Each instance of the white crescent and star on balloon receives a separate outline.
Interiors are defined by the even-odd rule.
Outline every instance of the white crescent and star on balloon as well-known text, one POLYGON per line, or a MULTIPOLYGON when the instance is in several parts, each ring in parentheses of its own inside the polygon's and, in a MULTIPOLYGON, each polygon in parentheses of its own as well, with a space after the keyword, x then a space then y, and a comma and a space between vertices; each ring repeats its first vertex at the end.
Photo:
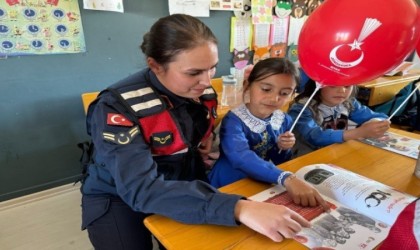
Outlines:
POLYGON ((329 57, 330 57, 330 61, 335 65, 342 68, 349 68, 353 67, 357 65, 363 60, 364 56, 364 54, 360 47, 363 43, 355 39, 353 43, 347 44, 342 44, 338 45, 331 50, 329 57), (351 51, 355 50, 360 50, 361 52, 360 56, 356 60, 348 62, 340 60, 337 56, 337 50, 341 48, 341 47, 347 45, 351 47, 351 51))

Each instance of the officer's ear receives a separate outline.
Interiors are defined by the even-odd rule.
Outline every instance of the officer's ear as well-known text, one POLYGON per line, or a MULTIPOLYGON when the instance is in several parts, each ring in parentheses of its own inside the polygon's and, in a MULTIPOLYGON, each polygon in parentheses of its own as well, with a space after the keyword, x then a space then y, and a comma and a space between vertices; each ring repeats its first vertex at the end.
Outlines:
POLYGON ((152 57, 148 57, 147 59, 147 63, 150 69, 157 75, 161 74, 161 73, 165 72, 165 68, 160 64, 153 58, 152 57))

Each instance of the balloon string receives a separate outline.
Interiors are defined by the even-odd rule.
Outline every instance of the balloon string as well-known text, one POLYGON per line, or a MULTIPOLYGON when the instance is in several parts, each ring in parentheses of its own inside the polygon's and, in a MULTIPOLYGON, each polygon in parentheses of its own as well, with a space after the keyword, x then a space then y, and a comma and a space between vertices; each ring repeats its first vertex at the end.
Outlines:
MULTIPOLYGON (((320 83, 316 82, 316 87, 314 91, 308 99, 305 104, 301 111, 299 113, 292 125, 289 131, 292 132, 297 123, 297 122, 304 111, 310 102, 313 98, 314 96, 322 86, 320 83)), ((282 150, 281 148, 278 152, 280 154, 282 150)))
POLYGON ((395 115, 404 105, 409 99, 416 91, 419 87, 420 85, 416 85, 416 87, 412 91, 404 100, 398 107, 391 115, 387 120, 390 121, 391 121, 391 120, 395 115))
POLYGON ((308 99, 305 104, 301 111, 299 113, 291 127, 289 131, 292 132, 297 123, 300 118, 300 117, 308 105, 313 98, 314 96, 322 86, 322 85, 317 82, 316 83, 316 87, 314 91, 308 99))

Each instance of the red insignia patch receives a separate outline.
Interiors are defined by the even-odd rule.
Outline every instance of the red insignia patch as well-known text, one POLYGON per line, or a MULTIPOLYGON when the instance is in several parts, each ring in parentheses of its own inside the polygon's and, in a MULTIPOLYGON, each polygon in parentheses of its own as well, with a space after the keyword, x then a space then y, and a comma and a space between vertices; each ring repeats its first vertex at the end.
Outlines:
POLYGON ((108 125, 125 126, 130 127, 134 125, 133 123, 124 116, 120 114, 110 113, 108 113, 107 116, 107 123, 108 125))

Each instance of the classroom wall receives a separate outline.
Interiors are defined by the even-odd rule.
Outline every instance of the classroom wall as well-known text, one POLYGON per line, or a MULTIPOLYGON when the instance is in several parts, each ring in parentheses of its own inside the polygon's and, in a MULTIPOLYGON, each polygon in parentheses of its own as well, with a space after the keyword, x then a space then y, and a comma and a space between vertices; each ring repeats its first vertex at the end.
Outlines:
MULTIPOLYGON (((74 182, 80 172, 79 158, 82 152, 76 147, 77 143, 88 139, 85 130, 85 117, 80 95, 84 92, 97 91, 137 71, 146 65, 139 47, 143 35, 158 18, 169 14, 167 0, 145 1, 124 1, 125 13, 120 13, 86 10, 82 9, 82 0, 79 0, 87 52, 82 54, 44 55, 12 57, 0 60, 0 114, 0 201, 6 200, 61 185, 74 182)), ((201 18, 213 31, 219 39, 219 63, 216 76, 228 75, 232 57, 229 51, 229 33, 231 12, 211 11, 211 18, 201 18)))

